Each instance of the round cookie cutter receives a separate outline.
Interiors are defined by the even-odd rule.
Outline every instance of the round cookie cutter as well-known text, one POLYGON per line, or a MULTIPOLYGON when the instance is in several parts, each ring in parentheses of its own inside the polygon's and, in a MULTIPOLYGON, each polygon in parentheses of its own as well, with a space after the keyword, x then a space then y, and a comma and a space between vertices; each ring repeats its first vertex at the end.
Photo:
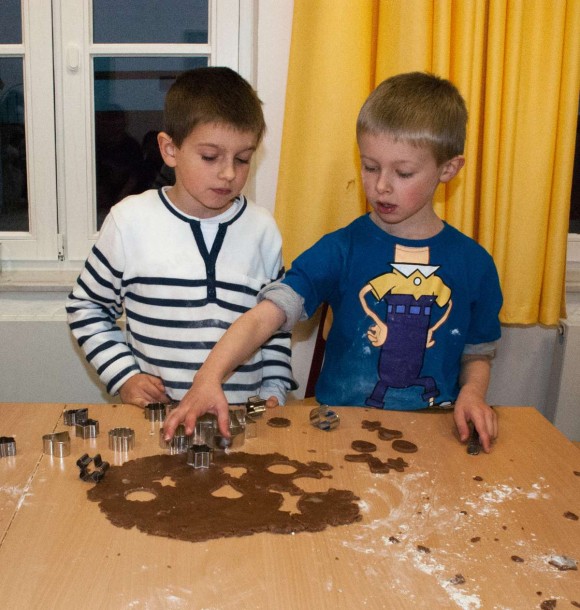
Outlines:
POLYGON ((328 431, 332 430, 338 427, 340 419, 336 412, 332 410, 326 405, 320 405, 320 406, 310 411, 310 424, 321 430, 328 431))

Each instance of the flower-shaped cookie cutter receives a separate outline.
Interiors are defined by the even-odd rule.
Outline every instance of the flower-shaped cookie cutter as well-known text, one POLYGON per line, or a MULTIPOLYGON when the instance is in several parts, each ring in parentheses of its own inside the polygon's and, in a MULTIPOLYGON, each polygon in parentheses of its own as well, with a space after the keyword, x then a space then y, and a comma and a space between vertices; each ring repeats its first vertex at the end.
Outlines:
POLYGON ((135 433, 133 429, 120 427, 118 428, 111 429, 108 434, 109 440, 109 449, 119 452, 128 452, 129 450, 134 448, 135 442, 135 433))
POLYGON ((167 409, 167 405, 163 403, 153 403, 146 405, 144 412, 145 418, 152 422, 163 422, 165 418, 167 409))
POLYGON ((325 431, 329 431, 337 428, 340 422, 340 419, 336 412, 332 410, 326 405, 320 405, 320 406, 310 411, 310 424, 319 429, 325 431))
POLYGON ((87 454, 82 455, 77 461, 77 465, 80 469, 80 478, 85 481, 97 483, 101 481, 109 467, 109 463, 102 460, 101 455, 97 454, 92 458, 87 454), (89 468, 92 462, 93 468, 89 468))

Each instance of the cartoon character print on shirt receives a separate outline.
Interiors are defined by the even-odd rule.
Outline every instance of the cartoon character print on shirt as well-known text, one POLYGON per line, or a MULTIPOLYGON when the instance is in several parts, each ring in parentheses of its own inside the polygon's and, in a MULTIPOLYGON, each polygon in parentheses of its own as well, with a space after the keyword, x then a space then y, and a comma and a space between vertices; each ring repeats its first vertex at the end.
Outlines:
POLYGON ((368 329, 367 336, 373 346, 380 348, 377 371, 379 378, 372 393, 365 401, 366 405, 383 409, 386 393, 389 388, 403 389, 418 386, 423 387, 422 398, 431 407, 439 393, 435 379, 421 374, 426 350, 435 344, 434 333, 447 319, 452 307, 451 290, 436 274, 440 266, 429 266, 429 248, 413 248, 397 245, 395 249, 395 261, 391 264, 392 270, 369 281, 360 291, 359 296, 363 309, 376 322, 368 329), (384 321, 370 308, 366 300, 369 293, 378 301, 384 301, 386 305, 386 317, 384 321), (441 308, 443 312, 436 323, 432 323, 434 307, 441 308))

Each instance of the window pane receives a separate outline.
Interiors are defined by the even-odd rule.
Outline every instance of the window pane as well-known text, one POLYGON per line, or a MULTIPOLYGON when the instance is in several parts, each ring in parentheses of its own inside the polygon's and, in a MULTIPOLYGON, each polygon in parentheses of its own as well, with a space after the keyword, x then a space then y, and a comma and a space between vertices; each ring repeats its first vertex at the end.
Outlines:
POLYGON ((208 42, 208 0, 141 0, 137 2, 121 2, 117 0, 93 0, 93 42, 98 43, 195 43, 202 44, 208 42))
POLYGON ((22 40, 21 13, 21 0, 2 0, 0 23, 0 44, 21 44, 22 40))
POLYGON ((24 119, 23 70, 22 58, 0 58, 0 231, 28 231, 29 227, 28 199, 27 190, 27 172, 24 119))
POLYGON ((110 207, 128 195, 172 183, 173 177, 171 170, 164 166, 158 149, 156 137, 163 127, 163 110, 165 94, 181 71, 208 65, 207 57, 167 58, 111 58, 99 57, 94 59, 95 148, 97 196, 97 226, 99 230, 110 207))

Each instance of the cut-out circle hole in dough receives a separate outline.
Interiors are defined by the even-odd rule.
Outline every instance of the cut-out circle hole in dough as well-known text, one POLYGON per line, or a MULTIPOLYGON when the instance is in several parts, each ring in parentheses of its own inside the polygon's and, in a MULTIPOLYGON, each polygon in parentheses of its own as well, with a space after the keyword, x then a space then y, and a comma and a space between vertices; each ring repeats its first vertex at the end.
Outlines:
POLYGON ((270 472, 274 474, 292 474, 298 471, 294 466, 287 464, 273 464, 267 467, 267 469, 270 472))
POLYGON ((148 502, 153 500, 157 498, 157 494, 153 490, 141 488, 142 489, 137 489, 131 490, 125 493, 125 498, 130 501, 144 502, 148 502))
POLYGON ((244 495, 238 491, 228 484, 227 484, 220 487, 211 493, 212 496, 220 498, 239 499, 244 495))

